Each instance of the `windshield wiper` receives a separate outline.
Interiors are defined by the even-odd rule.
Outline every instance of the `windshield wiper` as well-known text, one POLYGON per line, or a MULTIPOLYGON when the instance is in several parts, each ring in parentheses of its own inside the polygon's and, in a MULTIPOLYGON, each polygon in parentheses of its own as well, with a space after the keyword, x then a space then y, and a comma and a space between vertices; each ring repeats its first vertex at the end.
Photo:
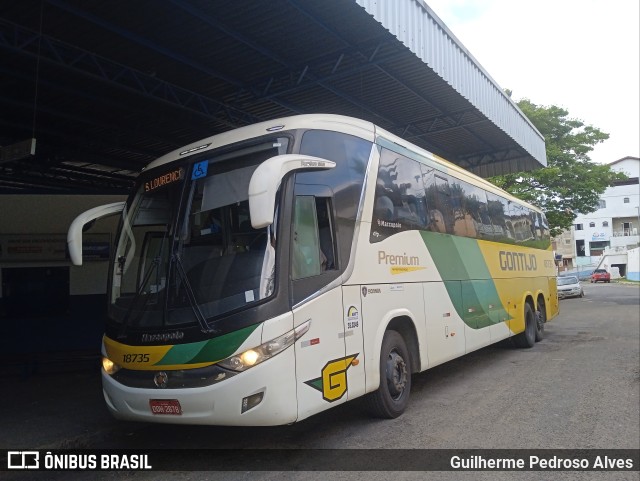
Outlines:
MULTIPOLYGON (((123 320, 119 335, 120 338, 125 336, 135 304, 143 293, 143 292, 153 273, 160 264, 161 259, 160 255, 153 258, 153 259, 138 289, 131 302, 123 320)), ((147 304, 151 296, 149 292, 145 298, 140 310, 142 311, 147 304)), ((121 260, 119 257, 118 261, 120 264, 121 260)))
POLYGON ((176 267, 184 285, 188 300, 203 333, 209 333, 215 332, 215 330, 210 328, 207 323, 206 319, 200 308, 191 285, 189 281, 180 257, 176 252, 172 257, 172 261, 175 262, 176 267))

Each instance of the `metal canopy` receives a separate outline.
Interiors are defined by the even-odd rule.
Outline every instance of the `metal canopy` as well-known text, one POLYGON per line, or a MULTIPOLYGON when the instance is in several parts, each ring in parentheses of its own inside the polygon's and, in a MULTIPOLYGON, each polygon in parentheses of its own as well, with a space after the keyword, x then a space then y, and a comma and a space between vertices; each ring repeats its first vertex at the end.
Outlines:
POLYGON ((5 146, 37 138, 36 156, 0 160, 0 193, 126 193, 140 169, 159 155, 201 138, 254 122, 301 113, 337 113, 367 120, 483 176, 536 168, 546 164, 543 138, 426 5, 416 0, 381 2, 362 0, 258 0, 239 2, 204 0, 110 0, 45 0, 12 2, 2 8, 0 24, 0 145, 5 146))

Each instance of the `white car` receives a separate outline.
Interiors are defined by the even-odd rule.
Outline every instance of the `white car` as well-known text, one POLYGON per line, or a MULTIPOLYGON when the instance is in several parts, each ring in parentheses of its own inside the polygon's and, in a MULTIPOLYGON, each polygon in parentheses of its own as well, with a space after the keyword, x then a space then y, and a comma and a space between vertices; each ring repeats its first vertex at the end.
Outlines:
POLYGON ((557 278, 557 284, 558 298, 561 299, 569 297, 584 297, 584 292, 582 287, 577 277, 575 276, 563 276, 557 278))

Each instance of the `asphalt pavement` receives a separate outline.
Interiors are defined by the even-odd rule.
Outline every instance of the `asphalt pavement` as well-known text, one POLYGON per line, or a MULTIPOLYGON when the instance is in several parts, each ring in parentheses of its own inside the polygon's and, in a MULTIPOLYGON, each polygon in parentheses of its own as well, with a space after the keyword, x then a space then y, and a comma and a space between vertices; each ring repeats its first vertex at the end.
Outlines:
MULTIPOLYGON (((357 399, 293 425, 267 428, 245 428, 157 425, 116 421, 107 413, 102 396, 98 360, 87 360, 81 367, 65 366, 63 370, 43 370, 28 377, 14 373, 0 375, 0 448, 13 450, 82 449, 274 449, 482 449, 640 449, 640 287, 636 284, 584 284, 585 297, 560 300, 560 315, 546 326, 546 338, 531 349, 517 349, 504 344, 489 347, 414 376, 411 402, 406 413, 394 420, 371 420, 357 399)), ((177 472, 183 467, 176 464, 174 473, 147 472, 101 473, 104 479, 281 479, 325 479, 316 472, 220 472, 222 465, 209 472, 177 472)), ((638 472, 573 472, 552 474, 554 479, 638 479, 638 472)), ((29 478, 16 475, 15 479, 97 479, 97 473, 30 473, 29 478)), ((501 473, 427 473, 435 479, 495 479, 501 473)), ((512 473, 507 479, 551 479, 531 472, 512 473)), ((332 473, 332 479, 362 479, 362 473, 332 473)), ((424 479, 423 473, 398 473, 394 479, 424 479)), ((366 473, 367 479, 389 479, 382 473, 366 473)))

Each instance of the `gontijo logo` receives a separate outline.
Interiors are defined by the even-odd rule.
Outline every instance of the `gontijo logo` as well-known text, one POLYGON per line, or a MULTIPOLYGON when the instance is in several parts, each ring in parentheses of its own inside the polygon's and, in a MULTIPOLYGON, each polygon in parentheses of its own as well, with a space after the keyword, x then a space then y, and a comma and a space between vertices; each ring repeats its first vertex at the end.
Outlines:
POLYGON ((359 363, 356 360, 358 353, 331 361, 324 366, 321 372, 321 377, 304 382, 308 385, 322 392, 324 401, 332 402, 342 398, 347 391, 347 376, 346 372, 350 366, 359 363))
POLYGON ((537 270, 537 260, 535 254, 527 254, 516 252, 500 251, 499 256, 500 268, 504 271, 530 271, 537 270))

